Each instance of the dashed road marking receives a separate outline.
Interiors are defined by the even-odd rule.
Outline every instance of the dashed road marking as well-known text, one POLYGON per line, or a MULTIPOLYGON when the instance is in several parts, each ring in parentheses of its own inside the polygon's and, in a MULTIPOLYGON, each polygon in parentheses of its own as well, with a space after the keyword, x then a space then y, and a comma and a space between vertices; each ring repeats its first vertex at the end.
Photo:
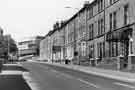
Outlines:
POLYGON ((87 81, 83 80, 79 78, 76 80, 78 80, 88 85, 96 88, 100 88, 100 87, 94 84, 87 81))
POLYGON ((125 87, 133 89, 135 89, 135 86, 130 85, 122 83, 117 82, 113 83, 113 84, 125 87))
POLYGON ((55 70, 50 70, 55 73, 59 73, 59 75, 55 77, 63 76, 70 79, 74 79, 73 78, 82 82, 88 85, 96 88, 100 88, 100 87, 92 83, 86 81, 82 79, 74 77, 70 75, 63 73, 60 72, 55 70))
POLYGON ((55 77, 59 77, 63 76, 67 78, 71 78, 69 79, 75 78, 70 75, 63 73, 60 72, 55 70, 51 70, 52 72, 57 73, 59 74, 55 77))
POLYGON ((64 76, 65 77, 71 79, 75 77, 71 77, 73 76, 67 74, 61 73, 60 75, 64 76))
POLYGON ((58 73, 58 71, 52 69, 51 71, 50 69, 51 72, 58 73))

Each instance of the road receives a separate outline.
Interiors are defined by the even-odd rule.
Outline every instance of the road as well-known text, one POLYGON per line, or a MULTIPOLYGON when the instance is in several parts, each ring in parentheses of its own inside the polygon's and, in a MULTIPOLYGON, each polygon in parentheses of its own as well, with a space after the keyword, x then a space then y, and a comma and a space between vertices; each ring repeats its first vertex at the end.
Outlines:
POLYGON ((40 90, 135 90, 135 84, 133 83, 128 83, 116 80, 106 78, 98 76, 87 74, 82 72, 69 69, 65 68, 63 68, 46 64, 42 63, 26 62, 24 64, 23 62, 23 67, 24 67, 29 70, 30 74, 30 77, 36 82, 38 87, 40 87, 40 90))

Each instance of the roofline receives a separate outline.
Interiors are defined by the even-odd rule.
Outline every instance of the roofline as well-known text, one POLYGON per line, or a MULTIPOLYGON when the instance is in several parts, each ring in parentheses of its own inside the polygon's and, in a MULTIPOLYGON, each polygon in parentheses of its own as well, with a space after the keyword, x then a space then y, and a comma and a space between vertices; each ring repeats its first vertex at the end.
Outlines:
POLYGON ((47 37, 49 35, 50 36, 56 31, 63 28, 64 27, 71 21, 77 17, 78 15, 79 14, 85 10, 87 8, 92 7, 90 6, 94 4, 98 1, 96 0, 94 0, 86 6, 84 6, 76 13, 63 24, 63 25, 56 29, 54 29, 48 32, 48 34, 44 36, 47 37))

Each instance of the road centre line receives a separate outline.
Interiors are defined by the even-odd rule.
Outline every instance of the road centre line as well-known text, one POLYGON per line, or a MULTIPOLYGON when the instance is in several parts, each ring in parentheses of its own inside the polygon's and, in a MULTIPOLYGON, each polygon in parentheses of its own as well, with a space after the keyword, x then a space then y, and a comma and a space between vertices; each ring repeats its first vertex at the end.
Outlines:
POLYGON ((130 88, 135 90, 135 87, 131 85, 126 84, 117 82, 113 83, 113 84, 125 87, 130 88))

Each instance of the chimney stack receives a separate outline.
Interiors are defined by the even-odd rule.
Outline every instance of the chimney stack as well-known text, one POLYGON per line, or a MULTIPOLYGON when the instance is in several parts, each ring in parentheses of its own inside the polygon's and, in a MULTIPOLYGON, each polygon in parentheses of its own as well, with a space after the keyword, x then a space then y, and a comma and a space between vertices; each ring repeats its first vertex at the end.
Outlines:
POLYGON ((82 6, 86 7, 89 6, 89 1, 84 1, 84 5, 82 6))

